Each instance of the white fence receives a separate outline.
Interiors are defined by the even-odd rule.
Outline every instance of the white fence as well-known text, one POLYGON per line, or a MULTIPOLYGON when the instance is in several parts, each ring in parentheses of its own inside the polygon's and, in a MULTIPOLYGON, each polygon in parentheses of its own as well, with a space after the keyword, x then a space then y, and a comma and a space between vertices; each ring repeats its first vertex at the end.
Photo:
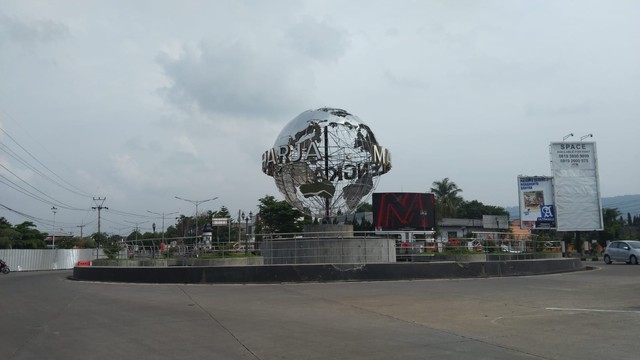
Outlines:
MULTIPOLYGON (((0 259, 4 260, 12 271, 28 271, 51 270, 71 269, 76 265, 78 261, 93 261, 96 257, 96 249, 44 249, 40 250, 18 249, 0 249, 0 259)), ((101 255, 103 250, 100 250, 101 255)))

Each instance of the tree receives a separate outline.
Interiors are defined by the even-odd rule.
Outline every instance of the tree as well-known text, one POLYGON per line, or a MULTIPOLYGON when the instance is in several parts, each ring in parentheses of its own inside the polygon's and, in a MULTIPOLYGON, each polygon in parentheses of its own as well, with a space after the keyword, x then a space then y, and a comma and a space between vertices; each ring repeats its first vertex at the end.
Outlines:
POLYGON ((496 206, 486 205, 476 200, 471 201, 462 201, 458 208, 457 212, 457 216, 461 218, 474 219, 482 219, 482 215, 510 215, 504 208, 496 206))
POLYGON ((91 239, 93 239, 97 246, 99 246, 105 242, 108 238, 108 236, 106 233, 102 232, 98 233, 98 232, 91 234, 91 239))
POLYGON ((45 240, 46 235, 38 231, 35 224, 29 221, 26 221, 13 227, 14 232, 12 232, 12 247, 20 249, 41 249, 46 247, 45 240))
POLYGON ((624 224, 624 220, 622 220, 620 211, 616 208, 603 208, 602 212, 603 214, 603 218, 604 230, 600 234, 600 239, 605 241, 619 238, 620 231, 624 224))
POLYGON ((78 247, 79 239, 80 241, 79 237, 64 237, 59 240, 56 240, 56 248, 63 249, 72 249, 78 247))
POLYGON ((104 245, 103 250, 108 259, 115 259, 118 255, 120 252, 122 248, 122 244, 118 241, 108 240, 104 245))
POLYGON ((165 238, 169 239, 178 237, 178 231, 176 227, 177 226, 171 225, 167 228, 165 235, 165 238))
POLYGON ((354 231, 373 231, 373 224, 367 220, 363 214, 359 222, 357 220, 354 224, 354 231))
POLYGON ((436 213, 439 218, 454 217, 456 214, 458 208, 463 201, 463 198, 458 194, 463 191, 454 182, 450 181, 448 177, 447 177, 440 181, 434 181, 430 190, 435 196, 436 200, 436 213))
POLYGON ((372 212, 373 210, 373 205, 367 202, 362 202, 358 207, 355 212, 357 213, 364 212, 372 212))
POLYGON ((258 205, 260 221, 257 225, 257 233, 291 233, 300 232, 305 221, 299 221, 304 215, 298 210, 293 208, 290 204, 283 200, 278 202, 273 196, 268 195, 258 200, 261 203, 258 205))
POLYGON ((215 212, 214 215, 215 217, 220 218, 230 218, 231 216, 229 211, 227 207, 223 205, 224 206, 221 206, 220 210, 215 212))
POLYGON ((4 217, 0 217, 0 230, 1 230, 12 227, 11 223, 4 217))
POLYGON ((13 228, 13 227, 3 216, 0 220, 0 249, 6 249, 14 247, 14 241, 22 239, 22 234, 13 228))
POLYGON ((131 241, 142 240, 142 234, 136 229, 133 230, 127 237, 127 241, 131 241))
POLYGON ((181 214, 178 218, 176 218, 177 222, 175 228, 175 235, 171 226, 169 227, 168 232, 171 231, 171 236, 169 237, 181 237, 179 238, 185 237, 188 235, 188 231, 189 223, 194 223, 191 219, 191 218, 181 214))

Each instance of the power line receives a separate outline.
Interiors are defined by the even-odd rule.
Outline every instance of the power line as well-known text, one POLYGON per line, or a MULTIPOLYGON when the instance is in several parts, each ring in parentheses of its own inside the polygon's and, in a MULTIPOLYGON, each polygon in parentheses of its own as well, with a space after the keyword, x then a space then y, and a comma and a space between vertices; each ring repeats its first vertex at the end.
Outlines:
POLYGON ((51 182, 64 189, 71 192, 84 197, 91 197, 89 195, 78 188, 64 179, 44 164, 19 143, 4 129, 0 126, 0 131, 2 131, 7 137, 41 166, 52 174, 57 178, 64 183, 68 185, 68 187, 61 184, 37 169, 5 145, 2 146, 10 151, 5 151, 5 152, 40 175, 51 182))
POLYGON ((108 212, 119 215, 136 217, 145 218, 151 218, 153 217, 145 214, 138 214, 130 213, 118 210, 110 209, 110 211, 108 212))
POLYGON ((4 183, 10 187, 22 193, 35 199, 51 205, 58 205, 61 207, 71 210, 83 210, 81 209, 75 208, 56 199, 52 197, 41 191, 23 179, 6 167, 0 163, 0 167, 4 168, 8 172, 27 185, 39 193, 47 197, 53 201, 53 202, 45 200, 22 187, 9 179, 3 175, 0 176, 15 186, 11 186, 5 182, 4 183), (20 190, 16 189, 19 188, 20 190))
POLYGON ((47 220, 39 218, 36 217, 19 211, 0 203, 0 207, 1 207, 9 211, 19 215, 32 221, 35 223, 38 223, 45 226, 51 226, 52 224, 47 220))

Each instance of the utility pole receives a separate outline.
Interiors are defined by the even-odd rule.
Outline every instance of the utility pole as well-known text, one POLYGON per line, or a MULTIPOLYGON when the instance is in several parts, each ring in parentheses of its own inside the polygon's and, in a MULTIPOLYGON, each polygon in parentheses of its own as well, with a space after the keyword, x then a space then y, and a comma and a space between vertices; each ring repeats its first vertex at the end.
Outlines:
POLYGON ((57 210, 57 209, 54 205, 51 209, 53 213, 53 224, 52 241, 52 248, 55 249, 55 230, 56 232, 55 225, 55 217, 57 210))
MULTIPOLYGON (((95 202, 96 206, 91 208, 95 210, 97 209, 98 211, 98 239, 96 240, 100 240, 99 239, 101 235, 101 220, 100 222, 101 216, 101 210, 103 209, 107 209, 108 211, 108 207, 103 206, 105 199, 106 201, 106 197, 93 197, 93 201, 95 202), (100 202, 99 204, 97 203, 100 202)), ((96 259, 98 259, 99 255, 99 241, 96 241, 97 242, 96 251, 96 259)))
POLYGON ((83 224, 75 227, 79 227, 81 229, 81 233, 80 238, 82 241, 83 237, 83 228, 87 225, 83 224))

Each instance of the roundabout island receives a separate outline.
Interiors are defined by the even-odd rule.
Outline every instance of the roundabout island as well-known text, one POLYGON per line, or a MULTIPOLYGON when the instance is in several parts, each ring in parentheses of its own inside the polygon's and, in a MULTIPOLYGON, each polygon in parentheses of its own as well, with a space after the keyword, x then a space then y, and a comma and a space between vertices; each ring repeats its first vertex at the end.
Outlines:
MULTIPOLYGON (((535 275, 584 270, 582 262, 576 258, 561 258, 559 253, 509 253, 503 254, 477 253, 478 238, 458 250, 474 252, 470 254, 442 255, 442 245, 430 254, 398 255, 406 244, 415 245, 420 238, 424 245, 435 245, 435 199, 432 193, 373 193, 379 177, 391 170, 391 156, 389 151, 379 144, 371 128, 356 116, 342 109, 323 108, 303 112, 286 125, 271 148, 262 154, 262 172, 273 178, 278 189, 288 203, 302 213, 319 221, 306 226, 303 234, 283 238, 281 234, 264 237, 255 256, 220 259, 181 258, 133 260, 99 260, 73 268, 73 278, 78 280, 111 282, 200 284, 215 283, 264 283, 407 280, 498 277, 535 275), (373 194, 373 235, 354 234, 352 225, 345 225, 346 216, 356 212, 363 200, 373 194), (339 216, 345 216, 342 223, 336 223, 339 216)), ((496 216, 489 221, 500 229, 507 221, 496 216)))
POLYGON ((505 277, 539 275, 585 270, 587 269, 579 258, 537 258, 518 260, 470 261, 472 262, 447 261, 347 264, 345 263, 260 265, 260 258, 250 258, 254 265, 248 265, 246 259, 236 259, 225 261, 189 259, 182 260, 128 261, 119 261, 99 260, 90 266, 78 266, 74 268, 72 277, 76 280, 87 281, 138 283, 210 284, 233 283, 237 284, 258 283, 325 282, 348 281, 381 281, 505 277))

